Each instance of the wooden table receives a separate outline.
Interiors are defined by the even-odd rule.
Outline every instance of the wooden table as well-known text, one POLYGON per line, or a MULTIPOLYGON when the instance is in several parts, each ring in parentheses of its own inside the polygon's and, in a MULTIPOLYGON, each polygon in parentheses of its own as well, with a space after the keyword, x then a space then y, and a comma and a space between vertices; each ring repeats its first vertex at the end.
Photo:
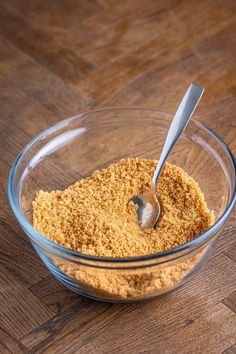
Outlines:
POLYGON ((174 112, 187 86, 193 81, 200 83, 207 89, 198 111, 198 119, 207 124, 225 139, 236 155, 236 65, 236 2, 232 0, 158 0, 70 0, 7 0, 0 0, 0 104, 0 169, 1 173, 0 224, 0 353, 191 353, 236 353, 236 278, 236 245, 235 241, 236 223, 236 213, 232 215, 226 226, 213 256, 201 274, 185 286, 170 294, 150 302, 130 305, 112 305, 83 298, 67 290, 50 275, 37 256, 20 229, 8 205, 7 192, 7 178, 9 169, 18 153, 31 138, 41 130, 62 119, 99 106, 127 106, 157 107, 174 112))

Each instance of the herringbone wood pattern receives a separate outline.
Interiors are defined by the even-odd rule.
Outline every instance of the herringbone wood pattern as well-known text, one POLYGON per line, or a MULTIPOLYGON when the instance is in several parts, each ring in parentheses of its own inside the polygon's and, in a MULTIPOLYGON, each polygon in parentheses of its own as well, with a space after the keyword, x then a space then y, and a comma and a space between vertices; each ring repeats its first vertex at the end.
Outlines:
POLYGON ((175 292, 150 302, 132 305, 110 305, 89 300, 75 295, 55 280, 45 268, 24 236, 11 212, 7 199, 7 175, 16 155, 36 133, 59 120, 99 106, 128 106, 157 107, 173 112, 190 82, 195 81, 203 85, 206 91, 198 111, 198 118, 220 134, 236 154, 236 64, 236 2, 232 0, 119 0, 31 0, 0 0, 0 164, 1 168, 0 209, 0 353, 209 353, 236 353, 235 341, 236 337, 236 245, 235 241, 236 213, 232 215, 223 232, 214 255, 201 274, 188 284, 175 292))

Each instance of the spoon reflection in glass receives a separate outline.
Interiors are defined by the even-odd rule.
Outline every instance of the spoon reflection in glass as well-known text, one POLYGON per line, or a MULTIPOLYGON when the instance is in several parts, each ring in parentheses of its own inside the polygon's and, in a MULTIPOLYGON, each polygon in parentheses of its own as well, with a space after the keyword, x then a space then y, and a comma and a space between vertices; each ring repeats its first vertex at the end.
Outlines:
POLYGON ((150 189, 146 192, 133 197, 131 199, 132 202, 137 205, 137 216, 139 220, 142 229, 146 229, 154 227, 159 217, 160 213, 160 205, 156 193, 156 187, 162 170, 167 158, 181 135, 186 127, 204 91, 202 87, 198 85, 193 83, 189 87, 184 96, 173 119, 167 135, 165 143, 163 149, 153 176, 150 189))

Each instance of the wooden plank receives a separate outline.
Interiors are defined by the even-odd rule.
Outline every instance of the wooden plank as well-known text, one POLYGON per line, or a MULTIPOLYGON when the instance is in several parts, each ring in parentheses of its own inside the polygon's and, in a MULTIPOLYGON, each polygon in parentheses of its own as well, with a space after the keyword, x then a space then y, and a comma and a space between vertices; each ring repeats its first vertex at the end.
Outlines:
POLYGON ((53 277, 53 275, 49 275, 36 283, 30 289, 31 292, 50 309, 57 314, 65 310, 70 307, 75 303, 80 301, 79 295, 74 293, 66 288, 65 286, 53 277))
MULTIPOLYGON (((182 61, 182 69, 184 76, 188 78, 188 83, 193 79, 197 79, 198 72, 191 65, 191 61, 187 62, 188 56, 194 55, 195 61, 201 69, 203 71, 207 70, 206 62, 202 67, 201 62, 192 49, 195 45, 210 39, 212 35, 226 29, 230 23, 235 21, 234 11, 225 7, 221 10, 221 6, 219 1, 217 8, 214 1, 207 1, 208 11, 212 11, 212 16, 208 16, 200 1, 198 4, 198 16, 195 11, 192 15, 195 19, 191 21, 191 16, 183 22, 186 15, 184 6, 177 7, 177 11, 171 12, 167 18, 164 13, 163 18, 156 19, 156 23, 161 26, 162 31, 156 31, 157 37, 150 42, 146 42, 135 50, 121 57, 119 61, 113 61, 109 64, 90 72, 86 77, 82 79, 79 85, 86 92, 95 100, 105 100, 110 104, 125 104, 114 101, 114 96, 121 94, 127 106, 127 91, 126 86, 135 93, 135 88, 141 90, 143 103, 155 107, 159 104, 153 100, 156 96, 164 101, 165 79, 171 82, 171 87, 174 87, 175 77, 183 76, 179 71, 181 63, 177 64, 181 57, 185 58, 185 62, 182 61), (186 32, 186 27, 181 28, 181 24, 184 26, 191 27, 193 22, 195 24, 190 33, 186 32), (171 69, 168 64, 176 65, 177 67, 171 69), (161 84, 160 75, 164 82, 161 84), (179 16, 180 20, 176 22, 179 16), (178 30, 178 36, 175 35, 178 30), (175 50, 172 49, 174 45, 175 50)), ((229 43, 220 41, 222 47, 230 43, 234 37, 228 29, 229 43)), ((129 104, 140 104, 140 95, 133 100, 129 104)), ((175 83, 180 87, 185 84, 181 79, 175 83)), ((214 60, 223 62, 221 58, 215 55, 214 60)), ((179 103, 179 96, 173 91, 173 94, 179 103)), ((172 97, 168 95, 166 105, 172 97)), ((214 70, 211 64, 208 68, 214 70)), ((172 90, 168 88, 169 95, 172 90)), ((235 6, 230 0, 230 5, 235 6)))
POLYGON ((3 0, 1 3, 0 24, 1 33, 9 40, 31 56, 42 65, 48 68, 57 75, 67 82, 76 82, 93 69, 93 65, 78 55, 70 48, 65 48, 64 44, 53 40, 53 38, 47 33, 33 25, 28 23, 20 14, 6 6, 6 4, 3 0))
MULTIPOLYGON (((182 94, 190 82, 195 81, 201 83, 206 89, 202 102, 206 102, 214 97, 218 99, 222 89, 225 97, 227 90, 230 94, 235 82, 235 75, 234 54, 231 49, 235 41, 235 18, 233 24, 200 41, 195 43, 189 48, 185 47, 168 55, 168 59, 166 59, 166 53, 156 50, 156 57, 153 64, 147 63, 149 70, 144 70, 144 74, 135 76, 119 69, 119 75, 123 76, 118 78, 123 85, 126 78, 130 83, 120 90, 116 91, 113 90, 113 94, 109 95, 105 88, 106 82, 104 79, 98 86, 93 87, 93 90, 98 90, 107 93, 106 105, 124 105, 128 101, 130 105, 140 105, 140 102, 147 107, 152 107, 166 109, 169 111, 175 111, 182 94), (204 60, 199 58, 200 53, 204 53, 204 60), (220 82, 216 75, 221 76, 220 82), (212 89, 213 81, 216 86, 212 89), (223 89, 221 83, 225 84, 223 89), (211 55, 213 51, 216 55, 211 55), (181 81, 178 79, 181 75, 181 81), (224 54, 224 59, 221 58, 224 54)), ((111 89, 114 85, 117 89, 118 83, 116 81, 116 71, 112 69, 115 73, 111 75, 108 82, 111 89)), ((137 66, 133 66, 128 70, 137 70, 137 66)), ((150 61, 153 56, 148 56, 146 60, 150 61)), ((142 62, 142 66, 146 68, 146 64, 142 62)), ((99 75, 97 70, 94 75, 99 75)), ((106 73, 110 70, 107 68, 106 73)))
MULTIPOLYGON (((234 243, 228 245, 228 246, 224 253, 229 257, 235 262, 236 262, 236 243, 234 240, 234 243)), ((235 235, 235 231, 233 235, 233 233, 231 234, 232 236, 235 235)), ((234 225, 233 223, 234 227, 236 225, 234 221, 234 225)))
POLYGON ((222 352, 234 343, 236 332, 236 314, 231 311, 221 303, 205 313, 204 315, 188 326, 172 336, 167 343, 156 343, 156 348, 158 345, 158 350, 164 349, 163 350, 171 352, 172 348, 178 353, 179 352, 188 354, 193 353, 202 353, 217 354, 222 352), (206 328, 208 333, 206 335, 206 328), (222 321, 218 319, 223 319, 222 321))
MULTIPOLYGON (((76 90, 68 85, 66 85, 62 79, 43 66, 38 64, 33 58, 25 53, 10 42, 5 38, 1 36, 0 39, 0 49, 1 53, 0 68, 1 79, 6 89, 0 94, 4 97, 3 104, 9 103, 16 98, 9 95, 8 98, 8 92, 14 93, 15 96, 18 90, 9 90, 8 86, 10 83, 26 93, 27 96, 30 96, 30 101, 24 106, 29 108, 32 98, 48 108, 49 112, 47 114, 48 124, 52 124, 51 117, 56 115, 62 119, 78 114, 83 110, 89 109, 90 102, 86 96, 80 92, 78 88, 76 90), (16 82, 16 77, 18 78, 16 82)), ((39 112, 35 112, 35 116, 40 123, 43 119, 39 112)), ((21 98, 20 103, 24 104, 24 99, 21 98)), ((31 105, 36 108, 37 104, 36 103, 31 105)), ((27 119, 25 115, 23 119, 27 119)), ((43 126, 38 129, 43 129, 43 126)))
MULTIPOLYGON (((19 226, 12 212, 9 204, 7 201, 7 185, 0 185, 0 233, 1 237, 0 248, 0 254, 1 266, 3 266, 6 271, 18 281, 25 286, 30 286, 39 281, 50 273, 42 263, 26 236, 19 226)), ((2 161, 1 166, 2 175, 6 178, 10 168, 2 161)))
POLYGON ((81 325, 81 330, 85 329, 88 324, 90 323, 101 314, 107 312, 105 311, 109 308, 109 304, 101 303, 93 301, 80 297, 80 301, 61 313, 60 313, 50 321, 45 324, 44 328, 38 327, 28 335, 22 338, 21 341, 27 347, 34 352, 41 351, 43 347, 47 347, 51 344, 52 338, 57 339, 63 331, 64 334, 70 333, 71 329, 78 328, 79 322, 81 325))
POLYGON ((230 218, 227 222, 219 237, 218 241, 217 241, 213 256, 223 252, 234 261, 235 261, 235 242, 236 222, 236 214, 234 211, 230 218))
POLYGON ((1 305, 0 320, 0 326, 4 329, 11 335, 16 338, 19 338, 29 332, 34 328, 47 321, 54 316, 53 311, 48 308, 39 300, 24 286, 19 281, 18 283, 3 265, 1 265, 0 274, 0 301, 1 305))
POLYGON ((16 353, 18 354, 29 353, 29 352, 22 344, 6 331, 1 328, 0 329, 0 352, 3 354, 9 354, 16 353))
POLYGON ((236 344, 234 344, 234 345, 229 348, 228 348, 221 353, 223 354, 235 354, 236 352, 236 344))
POLYGON ((7 223, 0 221, 0 228, 1 240, 0 251, 1 265, 7 273, 12 275, 22 284, 26 286, 32 285, 36 283, 45 277, 50 273, 43 264, 34 250, 30 242, 26 238, 22 231, 18 233, 13 229, 7 223))
POLYGON ((91 27, 87 25, 89 18, 94 16, 104 8, 95 0, 85 1, 87 0, 80 0, 80 2, 76 4, 75 3, 71 4, 64 0, 61 0, 57 2, 52 2, 47 0, 43 2, 35 0, 29 5, 27 1, 10 0, 7 4, 13 11, 16 10, 21 17, 31 25, 50 35, 53 41, 61 43, 64 49, 65 46, 80 56, 82 48, 92 44, 97 36, 98 36, 97 29, 91 27))
POLYGON ((233 292, 226 297, 223 301, 224 304, 229 307, 232 311, 236 313, 236 291, 233 292))
MULTIPOLYGON (((114 5, 114 11, 109 12, 105 10, 99 12, 85 22, 90 29, 96 28, 100 36, 89 46, 82 48, 83 55, 91 61, 104 68, 107 66, 107 60, 111 62, 115 62, 114 58, 121 58, 130 53, 139 53, 140 48, 144 47, 143 58, 149 56, 151 47, 155 48, 157 52, 163 46, 169 57, 172 47, 176 49, 179 45, 184 46, 190 41, 194 42, 195 38, 201 38, 206 33, 213 33, 232 18, 235 4, 231 1, 228 1, 227 6, 223 6, 219 0, 216 7, 215 1, 198 1, 197 5, 194 1, 189 1, 189 6, 194 6, 195 10, 194 13, 186 13, 187 9, 184 3, 172 0, 167 2, 161 1, 157 2, 153 1, 138 0, 134 8, 132 2, 118 2, 114 5), (210 11, 212 16, 207 16, 210 11), (107 58, 107 53, 111 55, 107 58)), ((136 69, 139 63, 135 62, 136 69)))

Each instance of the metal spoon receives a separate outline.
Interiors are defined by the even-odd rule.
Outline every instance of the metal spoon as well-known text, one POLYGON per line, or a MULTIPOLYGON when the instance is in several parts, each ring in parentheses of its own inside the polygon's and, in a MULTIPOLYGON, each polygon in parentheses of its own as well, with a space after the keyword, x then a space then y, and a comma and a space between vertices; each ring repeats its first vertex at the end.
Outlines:
POLYGON ((160 174, 168 156, 186 127, 195 109, 199 102, 204 90, 201 86, 193 83, 189 87, 185 94, 184 98, 182 100, 174 117, 168 132, 164 146, 156 168, 154 172, 150 189, 146 192, 137 196, 135 196, 130 200, 138 206, 137 211, 137 215, 141 225, 141 229, 145 229, 154 227, 159 217, 160 213, 160 205, 156 193, 156 188, 160 174))

